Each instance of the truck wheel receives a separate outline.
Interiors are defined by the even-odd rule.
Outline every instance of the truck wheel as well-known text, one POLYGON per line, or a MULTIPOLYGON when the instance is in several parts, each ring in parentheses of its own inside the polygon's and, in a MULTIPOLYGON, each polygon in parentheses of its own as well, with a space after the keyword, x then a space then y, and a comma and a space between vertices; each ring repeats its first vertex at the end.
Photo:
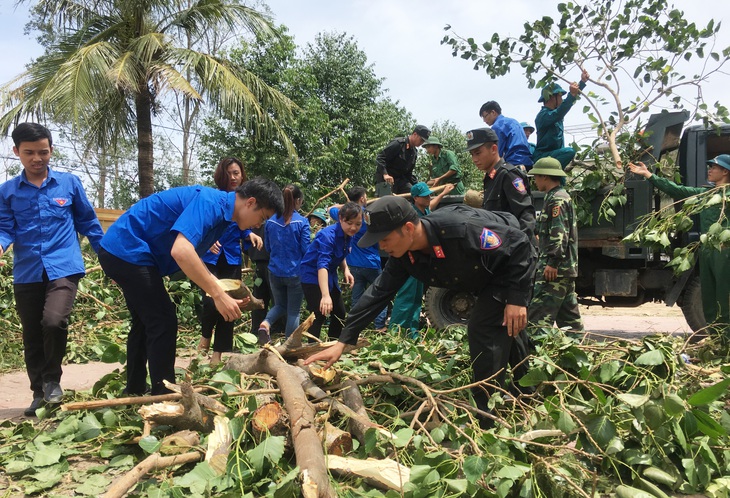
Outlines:
POLYGON ((704 316, 701 295, 701 287, 698 275, 694 275, 687 283, 683 292, 682 297, 681 309, 686 320, 691 329, 696 332, 706 327, 706 321, 704 316))
POLYGON ((471 292, 445 289, 443 288, 429 287, 426 293, 424 307, 426 315, 432 327, 439 329, 444 329, 452 325, 466 325, 476 301, 476 297, 471 292))

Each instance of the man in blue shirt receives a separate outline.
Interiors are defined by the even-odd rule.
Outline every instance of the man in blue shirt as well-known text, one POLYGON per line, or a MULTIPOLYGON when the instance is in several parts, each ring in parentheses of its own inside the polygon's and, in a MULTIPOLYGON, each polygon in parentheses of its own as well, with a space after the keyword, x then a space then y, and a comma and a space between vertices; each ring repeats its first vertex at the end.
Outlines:
POLYGON ((568 112, 572 109, 577 97, 585 87, 589 77, 588 71, 583 70, 580 83, 574 82, 570 84, 568 97, 563 100, 563 95, 568 93, 556 83, 549 84, 543 90, 538 102, 544 104, 535 120, 537 131, 537 142, 533 157, 534 162, 546 156, 558 159, 564 169, 574 158, 576 151, 571 147, 566 147, 564 141, 564 126, 563 121, 568 112))
POLYGON ((162 277, 181 270, 206 293, 212 297, 216 308, 228 322, 241 317, 240 307, 247 302, 233 299, 222 290, 201 259, 202 255, 222 236, 232 222, 236 222, 241 230, 258 226, 275 213, 282 213, 283 201, 280 188, 269 180, 258 178, 245 183, 232 192, 197 186, 174 188, 142 199, 121 216, 109 229, 102 240, 99 261, 106 274, 121 286, 131 317, 131 327, 127 342, 127 384, 124 394, 144 394, 146 390, 147 363, 149 367, 152 394, 168 393, 162 380, 174 381, 174 367, 177 331, 177 320, 175 306, 166 291, 162 277))
POLYGON ((495 101, 489 101, 481 106, 479 113, 485 123, 491 127, 497 135, 498 139, 498 151, 500 156, 504 161, 517 167, 524 172, 532 168, 533 162, 532 156, 527 139, 521 125, 515 119, 506 117, 502 115, 500 105, 495 101))
POLYGON ((94 250, 98 252, 103 231, 94 211, 87 198, 80 180, 75 175, 50 170, 49 164, 53 149, 51 132, 41 125, 34 123, 21 123, 12 131, 13 151, 19 158, 23 167, 22 174, 0 185, 0 257, 13 243, 14 265, 14 289, 17 311, 22 325, 25 361, 34 399, 25 412, 25 416, 33 416, 42 403, 61 403, 63 394, 60 383, 68 333, 68 320, 77 290, 78 281, 85 273, 77 232, 87 236, 94 250))

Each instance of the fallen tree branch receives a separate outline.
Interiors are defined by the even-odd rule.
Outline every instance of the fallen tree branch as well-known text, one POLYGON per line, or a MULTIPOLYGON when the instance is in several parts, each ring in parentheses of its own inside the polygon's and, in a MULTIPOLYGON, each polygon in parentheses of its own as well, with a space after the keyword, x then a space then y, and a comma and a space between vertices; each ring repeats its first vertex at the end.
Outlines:
MULTIPOLYGON (((155 403, 167 401, 175 401, 181 399, 181 395, 177 393, 170 394, 147 396, 138 396, 119 398, 68 403, 60 405, 61 411, 90 410, 101 408, 129 405, 134 405, 155 403)), ((193 390, 197 393, 207 389, 204 387, 198 387, 193 390)))
MULTIPOLYGON (((146 475, 151 472, 177 465, 181 465, 198 461, 202 459, 203 455, 197 451, 193 451, 177 455, 163 456, 156 452, 150 455, 127 473, 119 478, 114 482, 103 496, 103 498, 120 498, 127 494, 146 475)), ((199 444, 199 439, 197 434, 189 431, 181 431, 170 436, 166 439, 175 438, 183 440, 190 446, 194 446, 199 444)))
POLYGON ((347 177, 343 182, 334 189, 325 195, 316 200, 311 209, 308 213, 303 216, 306 218, 308 218, 321 202, 326 199, 338 192, 341 192, 345 200, 349 199, 344 189, 345 185, 351 181, 347 177))

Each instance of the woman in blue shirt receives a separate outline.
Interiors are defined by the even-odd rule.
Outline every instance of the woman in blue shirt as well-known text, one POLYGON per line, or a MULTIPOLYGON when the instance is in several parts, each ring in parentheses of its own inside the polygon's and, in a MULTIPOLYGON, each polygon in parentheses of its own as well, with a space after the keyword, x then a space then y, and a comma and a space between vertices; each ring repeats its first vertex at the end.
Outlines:
POLYGON ((270 341, 270 326, 286 313, 285 336, 289 337, 299 324, 300 312, 303 295, 299 273, 301 261, 310 243, 310 224, 298 211, 303 203, 303 194, 299 187, 290 184, 283 189, 284 211, 282 215, 272 217, 265 225, 265 246, 270 255, 268 270, 270 287, 273 295, 274 305, 261 324, 258 331, 259 342, 262 346, 270 341))
MULTIPOLYGON (((218 279, 241 279, 241 268, 242 260, 241 241, 250 238, 252 244, 261 246, 261 239, 249 230, 240 230, 235 223, 231 223, 222 236, 217 240, 206 254, 201 258, 211 273, 218 279)), ((233 333, 235 322, 225 320, 217 310, 212 298, 203 291, 202 308, 200 317, 202 338, 199 344, 199 350, 206 353, 210 346, 214 330, 216 339, 213 345, 213 353, 211 357, 211 365, 217 365, 221 360, 222 352, 232 352, 233 340, 233 333)), ((218 164, 214 173, 214 182, 221 191, 232 192, 246 181, 246 174, 242 162, 234 157, 224 157, 218 164)))
POLYGON ((329 328, 329 338, 338 338, 342 329, 346 312, 338 283, 337 268, 342 267, 346 283, 353 287, 354 279, 345 260, 351 249, 352 238, 360 229, 362 222, 362 214, 360 206, 352 202, 348 202, 339 209, 338 222, 319 231, 306 253, 301 264, 301 282, 308 310, 315 313, 315 320, 309 332, 318 337, 327 314, 333 313, 329 328))

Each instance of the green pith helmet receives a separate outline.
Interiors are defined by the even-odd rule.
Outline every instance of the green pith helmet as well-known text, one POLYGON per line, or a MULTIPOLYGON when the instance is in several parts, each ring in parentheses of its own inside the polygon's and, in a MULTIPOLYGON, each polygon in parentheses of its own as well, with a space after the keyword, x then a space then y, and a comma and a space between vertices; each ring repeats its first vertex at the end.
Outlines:
POLYGON ((533 176, 536 175, 542 175, 554 177, 567 177, 567 174, 563 170, 560 161, 552 157, 544 157, 535 162, 533 168, 529 171, 529 175, 533 176))
POLYGON ((317 208, 308 216, 311 217, 315 217, 319 219, 325 223, 326 225, 327 221, 327 214, 324 208, 317 208))

